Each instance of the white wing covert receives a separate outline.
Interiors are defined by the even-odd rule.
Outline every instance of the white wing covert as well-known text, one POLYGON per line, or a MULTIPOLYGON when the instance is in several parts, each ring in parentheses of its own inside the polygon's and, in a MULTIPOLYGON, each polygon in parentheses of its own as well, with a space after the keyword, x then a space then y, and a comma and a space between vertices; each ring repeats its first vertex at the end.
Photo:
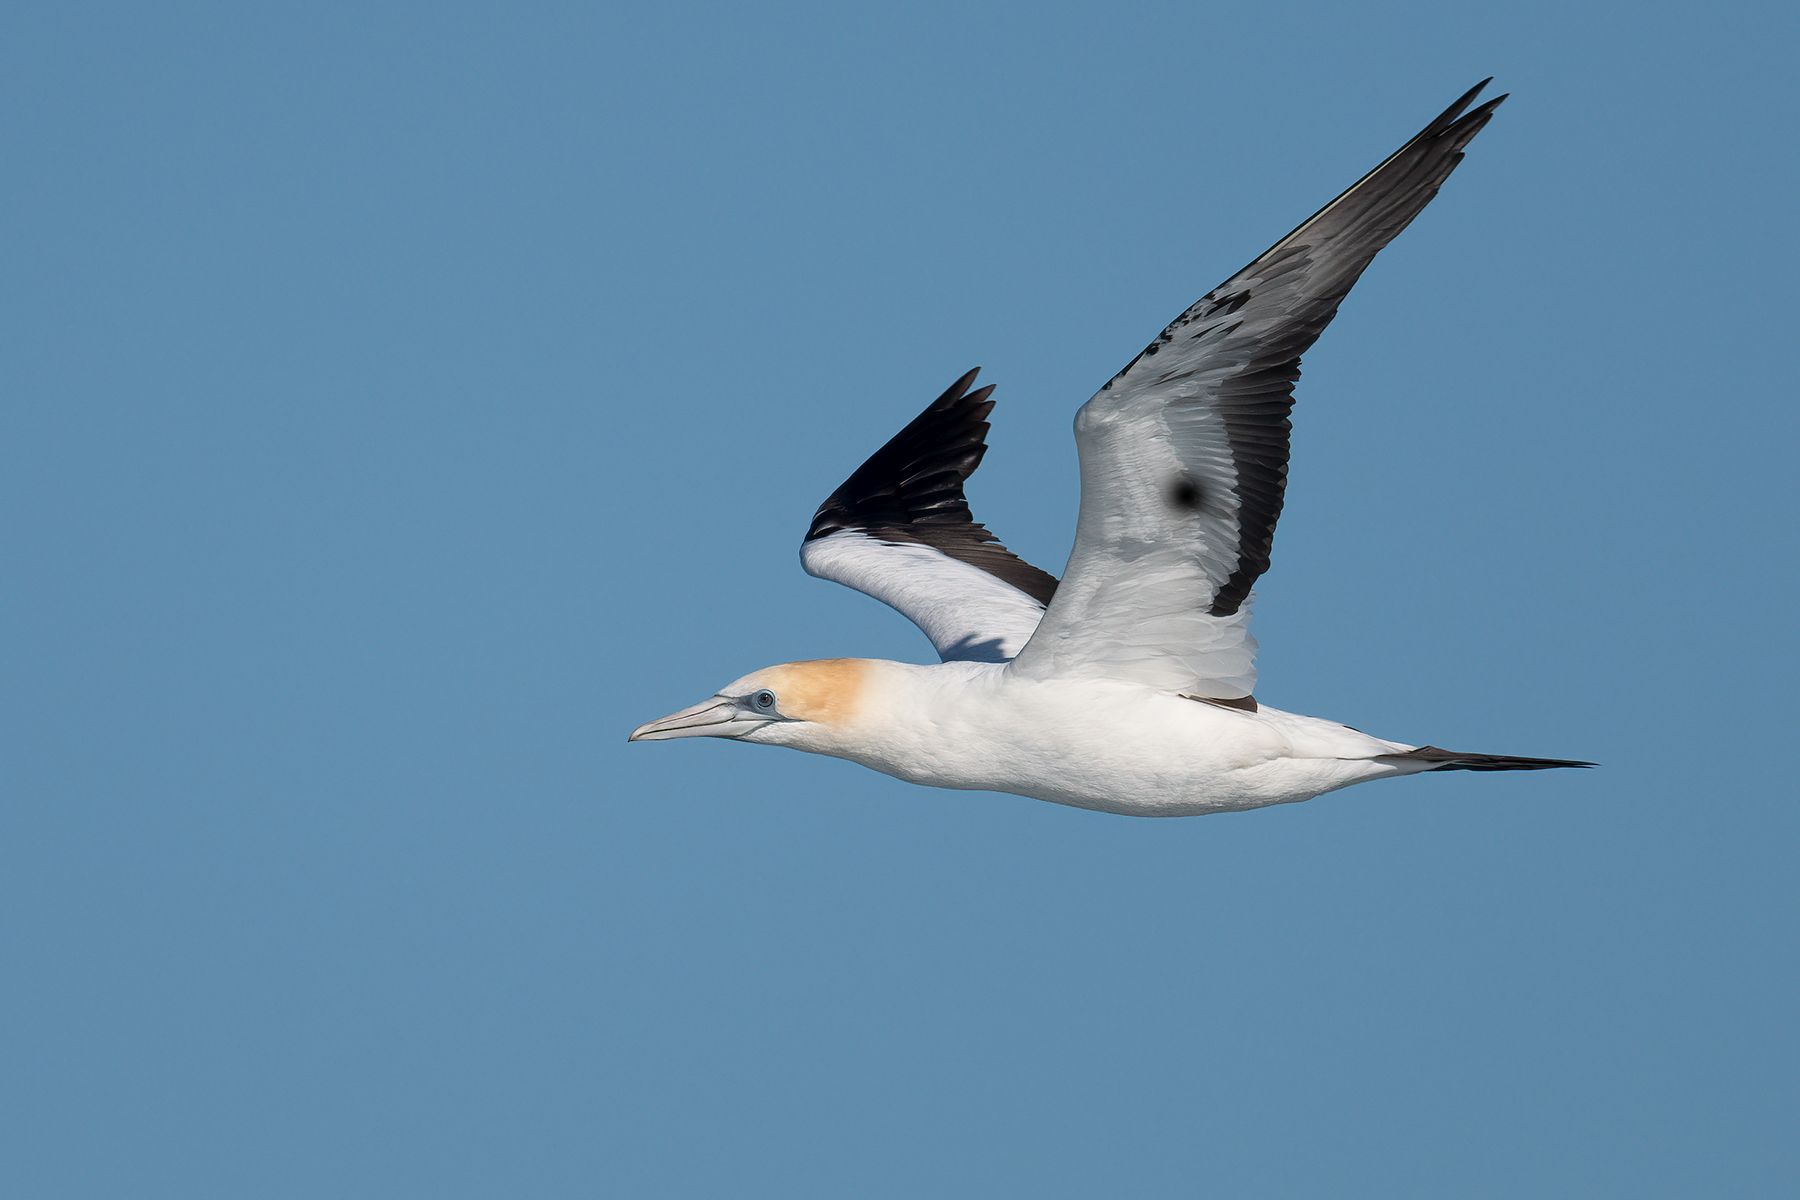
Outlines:
POLYGON ((1039 627, 1008 669, 1028 677, 1079 676, 1128 680, 1174 692, 1253 704, 1255 642, 1248 629, 1250 588, 1267 568, 1287 475, 1292 395, 1301 360, 1368 264, 1431 200, 1504 95, 1464 112, 1488 81, 1483 81, 1376 168, 1240 272, 1190 307, 1082 407, 1076 420, 1082 490, 1076 540, 1063 580, 1039 627))
POLYGON ((1006 661, 1018 653, 1036 627, 1057 586, 1055 578, 1018 558, 972 517, 962 487, 984 456, 993 385, 969 391, 978 370, 970 370, 851 475, 818 509, 800 552, 808 573, 844 584, 888 604, 921 628, 944 660, 1006 661))

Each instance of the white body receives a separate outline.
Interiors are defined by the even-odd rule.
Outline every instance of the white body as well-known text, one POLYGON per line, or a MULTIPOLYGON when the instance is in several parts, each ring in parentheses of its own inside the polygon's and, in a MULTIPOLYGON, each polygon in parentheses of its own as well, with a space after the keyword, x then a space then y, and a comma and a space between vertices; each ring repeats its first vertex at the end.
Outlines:
POLYGON ((1183 816, 1295 802, 1366 780, 1418 772, 1424 765, 1377 758, 1412 748, 1368 736, 1335 723, 1263 707, 1252 713, 1168 694, 1130 683, 1024 678, 1003 664, 959 662, 923 665, 863 660, 866 676, 853 712, 830 724, 771 722, 740 739, 840 756, 907 781, 936 787, 1001 791, 1052 802, 1124 815, 1183 816))

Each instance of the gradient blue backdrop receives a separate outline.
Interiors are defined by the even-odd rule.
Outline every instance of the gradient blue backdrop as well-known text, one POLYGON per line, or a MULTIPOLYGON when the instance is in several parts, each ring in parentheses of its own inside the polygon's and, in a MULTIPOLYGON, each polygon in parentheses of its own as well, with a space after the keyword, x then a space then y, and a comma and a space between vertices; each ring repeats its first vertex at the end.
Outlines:
POLYGON ((0 833, 0 1191, 11 1197, 1769 1195, 1796 1186, 1794 666, 1794 31, 1789 6, 1497 5, 799 6, 12 5, 0 21, 4 242, 0 433, 5 583, 0 833), (993 454, 971 490, 979 514, 1027 557, 1060 568, 1075 507, 1074 408, 1169 319, 1490 72, 1514 94, 1434 207, 1376 264, 1306 365, 1287 514, 1258 614, 1265 698, 1393 736, 1472 749, 1599 758, 1601 772, 1411 779, 1254 814, 1155 823, 903 785, 838 762, 718 743, 626 747, 626 731, 766 662, 843 653, 926 659, 924 640, 884 608, 801 574, 794 553, 813 507, 851 467, 969 365, 999 386, 993 454))

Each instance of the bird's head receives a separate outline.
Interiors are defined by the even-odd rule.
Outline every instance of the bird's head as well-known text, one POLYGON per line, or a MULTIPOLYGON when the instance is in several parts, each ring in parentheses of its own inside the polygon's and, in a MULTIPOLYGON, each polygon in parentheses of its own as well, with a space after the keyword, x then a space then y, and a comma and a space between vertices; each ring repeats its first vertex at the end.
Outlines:
POLYGON ((775 665, 742 677, 700 703, 638 727, 629 735, 629 741, 660 741, 686 737, 711 736, 827 752, 853 728, 868 693, 868 677, 875 664, 863 659, 831 659, 775 665))

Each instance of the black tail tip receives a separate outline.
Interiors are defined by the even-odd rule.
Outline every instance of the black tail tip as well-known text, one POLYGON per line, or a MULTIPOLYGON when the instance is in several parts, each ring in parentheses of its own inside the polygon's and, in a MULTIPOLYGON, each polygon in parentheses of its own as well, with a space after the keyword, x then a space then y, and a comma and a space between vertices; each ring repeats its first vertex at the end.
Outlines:
POLYGON ((1427 763, 1432 769, 1486 771, 1537 770, 1565 768, 1592 768, 1600 765, 1590 761, 1459 752, 1428 746, 1422 746, 1415 749, 1392 757, 1400 760, 1427 763))

